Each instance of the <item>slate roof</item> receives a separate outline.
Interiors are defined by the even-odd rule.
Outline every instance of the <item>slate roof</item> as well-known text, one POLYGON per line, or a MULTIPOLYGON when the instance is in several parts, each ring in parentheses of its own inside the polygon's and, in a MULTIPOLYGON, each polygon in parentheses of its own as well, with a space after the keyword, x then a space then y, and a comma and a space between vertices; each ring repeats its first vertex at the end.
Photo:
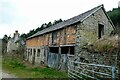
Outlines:
POLYGON ((34 34, 28 38, 26 39, 28 39, 41 35, 46 33, 49 32, 60 29, 64 27, 66 27, 70 25, 74 24, 78 22, 82 22, 83 21, 87 18, 92 14, 96 12, 98 10, 103 7, 103 5, 99 5, 101 6, 98 6, 81 14, 77 16, 73 17, 69 19, 59 23, 52 26, 44 29, 34 34))

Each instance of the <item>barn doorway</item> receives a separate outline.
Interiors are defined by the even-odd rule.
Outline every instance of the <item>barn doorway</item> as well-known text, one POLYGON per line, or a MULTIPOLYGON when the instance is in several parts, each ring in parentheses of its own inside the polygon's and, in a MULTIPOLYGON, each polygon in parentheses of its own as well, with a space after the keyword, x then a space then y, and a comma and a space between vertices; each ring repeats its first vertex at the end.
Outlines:
POLYGON ((32 63, 34 66, 35 62, 35 59, 36 49, 33 49, 33 56, 32 63))
POLYGON ((104 34, 104 25, 102 24, 98 24, 98 38, 100 39, 104 34))

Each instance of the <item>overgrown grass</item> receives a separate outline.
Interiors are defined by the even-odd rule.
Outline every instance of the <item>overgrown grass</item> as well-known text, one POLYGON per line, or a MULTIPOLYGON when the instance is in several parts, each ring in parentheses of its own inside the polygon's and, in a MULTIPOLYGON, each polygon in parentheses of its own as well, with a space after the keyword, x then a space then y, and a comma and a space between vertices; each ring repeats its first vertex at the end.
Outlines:
POLYGON ((118 35, 114 35, 116 36, 110 36, 112 37, 107 36, 103 37, 102 38, 97 40, 97 41, 92 44, 92 46, 88 46, 88 49, 96 52, 108 52, 115 48, 118 48, 118 35))
POLYGON ((15 75, 16 77, 23 78, 66 78, 67 80, 67 73, 65 72, 59 71, 49 68, 44 67, 40 68, 38 68, 26 66, 23 64, 22 65, 22 61, 20 59, 16 58, 17 59, 4 57, 2 63, 2 68, 5 70, 10 72, 8 73, 11 73, 15 75))

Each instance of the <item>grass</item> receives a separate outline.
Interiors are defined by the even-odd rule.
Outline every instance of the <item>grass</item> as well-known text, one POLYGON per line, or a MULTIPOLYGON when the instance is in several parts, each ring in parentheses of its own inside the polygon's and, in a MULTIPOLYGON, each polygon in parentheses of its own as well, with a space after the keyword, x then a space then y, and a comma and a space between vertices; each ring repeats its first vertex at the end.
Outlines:
POLYGON ((2 66, 3 70, 9 71, 9 73, 11 73, 15 75, 16 77, 21 78, 67 78, 67 73, 66 72, 58 71, 57 70, 45 67, 37 68, 39 67, 33 67, 25 66, 25 65, 21 63, 23 62, 19 59, 12 59, 5 57, 4 57, 2 62, 2 66))
POLYGON ((92 46, 88 46, 88 49, 96 52, 109 52, 114 50, 112 49, 118 48, 118 36, 116 35, 114 36, 105 36, 100 39, 96 40, 93 44, 92 42, 92 46))

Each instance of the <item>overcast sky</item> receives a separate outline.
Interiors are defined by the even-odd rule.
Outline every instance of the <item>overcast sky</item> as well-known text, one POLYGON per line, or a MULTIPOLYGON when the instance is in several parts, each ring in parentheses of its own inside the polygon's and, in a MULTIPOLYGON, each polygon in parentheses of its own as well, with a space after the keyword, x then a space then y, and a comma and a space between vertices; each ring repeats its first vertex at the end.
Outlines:
POLYGON ((17 31, 21 34, 24 33, 28 33, 30 30, 35 29, 38 27, 40 27, 42 23, 48 23, 49 21, 54 22, 52 21, 57 20, 61 18, 64 20, 65 20, 80 14, 95 7, 99 5, 104 4, 106 11, 112 10, 114 8, 118 7, 118 3, 120 0, 0 0, 0 38, 3 38, 4 34, 11 35, 11 37, 12 37, 15 30, 19 30, 17 31))

